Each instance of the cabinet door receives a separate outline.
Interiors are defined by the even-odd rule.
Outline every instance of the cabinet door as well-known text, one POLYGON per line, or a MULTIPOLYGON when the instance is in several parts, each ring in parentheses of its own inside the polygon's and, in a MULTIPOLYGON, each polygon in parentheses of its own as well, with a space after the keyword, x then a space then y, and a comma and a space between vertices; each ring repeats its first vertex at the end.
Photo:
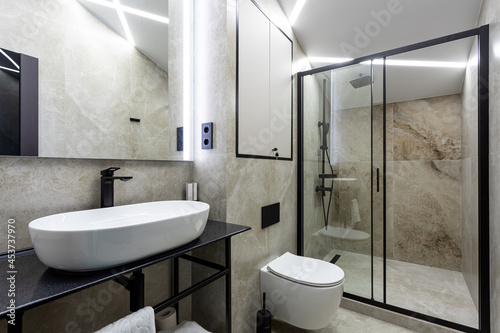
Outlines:
POLYGON ((269 106, 270 86, 269 77, 270 73, 269 54, 269 21, 250 0, 239 0, 239 26, 238 55, 239 59, 238 68, 238 105, 238 153, 248 155, 269 155, 269 106))
POLYGON ((278 148, 279 159, 292 159, 292 47, 292 41, 269 20, 251 0, 238 0, 238 61, 237 122, 237 157, 275 158, 274 148, 278 148))
POLYGON ((292 158, 292 81, 292 52, 291 41, 275 26, 271 22, 270 27, 270 101, 269 127, 272 139, 271 144, 271 148, 278 148, 278 153, 281 158, 292 158))

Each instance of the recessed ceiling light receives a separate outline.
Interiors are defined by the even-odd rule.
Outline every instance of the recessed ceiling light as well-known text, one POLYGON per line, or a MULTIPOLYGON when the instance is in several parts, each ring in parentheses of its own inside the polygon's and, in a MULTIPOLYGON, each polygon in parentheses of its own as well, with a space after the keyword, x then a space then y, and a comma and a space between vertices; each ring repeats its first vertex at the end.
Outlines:
MULTIPOLYGON (((428 67, 451 68, 465 68, 467 64, 466 62, 457 62, 435 61, 421 61, 405 60, 387 59, 385 63, 389 66, 395 66, 418 67, 428 67)), ((352 58, 339 58, 317 57, 309 57, 310 62, 315 63, 326 63, 333 64, 340 63, 348 61, 353 60, 352 58)), ((372 61, 374 65, 382 65, 384 60, 380 59, 376 59, 372 61)), ((365 61, 360 64, 370 64, 370 61, 365 61)))
MULTIPOLYGON (((422 61, 404 60, 386 59, 386 65, 391 66, 395 66, 418 67, 429 67, 450 68, 465 68, 467 64, 466 62, 458 62, 436 61, 422 61)), ((383 64, 383 60, 374 60, 374 64, 380 65, 383 64)))
POLYGON ((313 63, 328 63, 333 64, 345 62, 353 60, 353 58, 339 58, 321 57, 308 57, 309 61, 313 63))
POLYGON ((294 25, 307 0, 297 0, 297 1, 292 11, 289 19, 290 25, 294 25))

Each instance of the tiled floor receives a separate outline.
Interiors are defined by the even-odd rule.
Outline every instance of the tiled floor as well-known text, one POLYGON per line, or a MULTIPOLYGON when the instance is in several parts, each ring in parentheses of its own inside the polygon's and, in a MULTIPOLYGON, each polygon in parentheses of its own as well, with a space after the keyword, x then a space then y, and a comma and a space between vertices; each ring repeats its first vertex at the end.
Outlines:
POLYGON ((337 313, 335 319, 325 328, 321 330, 317 330, 313 331, 300 329, 289 325, 283 322, 277 320, 273 320, 272 325, 272 333, 304 333, 308 332, 323 333, 355 333, 359 332, 380 333, 409 333, 413 331, 378 320, 346 309, 340 308, 337 313))
MULTIPOLYGON (((392 305, 444 319, 471 327, 478 328, 478 314, 463 277, 462 273, 453 271, 392 260, 387 260, 387 303, 392 305)), ((336 264, 344 270, 346 275, 344 286, 345 291, 356 295, 371 298, 371 260, 370 256, 342 251, 332 251, 324 260, 331 260, 336 253, 342 255, 336 264)), ((383 263, 381 258, 374 258, 374 299, 382 302, 383 282, 383 263)))

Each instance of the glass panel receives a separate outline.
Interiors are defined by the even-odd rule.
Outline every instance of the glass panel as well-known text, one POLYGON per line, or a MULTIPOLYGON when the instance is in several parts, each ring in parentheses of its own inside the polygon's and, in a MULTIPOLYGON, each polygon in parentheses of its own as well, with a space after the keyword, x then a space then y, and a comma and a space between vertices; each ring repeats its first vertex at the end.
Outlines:
POLYGON ((372 231, 373 247, 372 251, 373 257, 373 298, 378 301, 384 302, 384 264, 383 260, 384 256, 384 197, 383 197, 385 185, 384 178, 384 118, 383 89, 384 59, 376 59, 373 61, 372 72, 373 81, 372 88, 373 94, 372 117, 372 159, 373 163, 372 174, 373 183, 372 184, 373 191, 372 192, 372 231))
POLYGON ((478 253, 477 215, 477 47, 472 37, 390 57, 386 59, 387 87, 387 145, 386 149, 388 170, 387 193, 387 303, 393 305, 472 327, 478 327, 477 301, 478 297, 477 264, 478 253))
POLYGON ((305 255, 329 261, 335 261, 344 271, 346 275, 344 290, 355 295, 371 298, 371 171, 371 63, 346 67, 309 76, 304 78, 304 213, 304 245, 305 255))

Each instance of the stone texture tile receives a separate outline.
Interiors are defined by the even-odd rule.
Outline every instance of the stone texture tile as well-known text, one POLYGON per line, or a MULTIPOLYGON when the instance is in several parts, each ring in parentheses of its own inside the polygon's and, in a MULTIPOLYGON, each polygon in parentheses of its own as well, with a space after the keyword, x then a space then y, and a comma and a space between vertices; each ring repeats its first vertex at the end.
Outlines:
POLYGON ((414 331, 378 320, 374 318, 342 308, 340 308, 337 313, 336 316, 326 328, 319 330, 306 330, 297 328, 277 320, 273 320, 272 325, 272 333, 304 333, 308 332, 313 333, 346 333, 359 332, 382 333, 409 333, 414 331))
POLYGON ((461 224, 460 171, 460 161, 397 161, 394 166, 394 185, 393 189, 395 198, 393 202, 394 210, 394 259, 460 271, 461 267, 461 224))
MULTIPOLYGON (((448 270, 392 260, 387 260, 387 303, 393 305, 472 327, 478 327, 478 314, 462 273, 448 270)), ((370 276, 371 272, 371 258, 367 255, 333 250, 332 254, 342 254, 337 263, 344 271, 346 275, 344 287, 346 292, 370 298, 371 294, 370 276)), ((378 301, 383 301, 383 274, 382 270, 383 262, 381 258, 374 257, 374 298, 378 301)))

